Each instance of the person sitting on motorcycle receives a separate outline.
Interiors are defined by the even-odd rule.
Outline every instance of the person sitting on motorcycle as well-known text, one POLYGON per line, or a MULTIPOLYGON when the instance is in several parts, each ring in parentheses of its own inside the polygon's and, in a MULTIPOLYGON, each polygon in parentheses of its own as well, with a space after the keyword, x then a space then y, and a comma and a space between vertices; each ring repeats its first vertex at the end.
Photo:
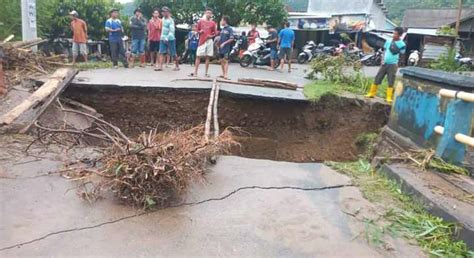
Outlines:
POLYGON ((271 57, 271 64, 269 68, 270 71, 274 71, 275 69, 275 60, 279 59, 278 58, 278 51, 277 47, 278 41, 278 32, 270 25, 268 25, 267 28, 269 35, 266 42, 271 51, 270 53, 271 57))
POLYGON ((371 86, 369 91, 366 97, 371 98, 375 97, 379 86, 382 82, 386 75, 388 79, 388 86, 386 96, 386 100, 389 104, 393 102, 394 85, 398 68, 399 58, 400 60, 400 54, 405 54, 406 50, 406 45, 401 38, 404 32, 403 28, 398 27, 393 31, 393 40, 387 40, 384 46, 384 50, 385 48, 383 63, 378 72, 375 78, 374 82, 371 86))
POLYGON ((247 33, 248 39, 248 44, 249 46, 255 43, 257 38, 261 37, 260 36, 260 35, 256 28, 257 28, 257 25, 255 24, 251 24, 251 30, 247 33))

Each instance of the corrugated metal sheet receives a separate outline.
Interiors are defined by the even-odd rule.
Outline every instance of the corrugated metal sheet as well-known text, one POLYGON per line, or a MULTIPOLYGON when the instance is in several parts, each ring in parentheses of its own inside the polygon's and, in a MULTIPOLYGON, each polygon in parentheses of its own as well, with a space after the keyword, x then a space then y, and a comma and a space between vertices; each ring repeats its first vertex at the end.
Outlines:
MULTIPOLYGON (((406 9, 404 17, 402 23, 402 27, 415 28, 432 28, 436 29, 441 27, 452 23, 456 21, 457 13, 457 9, 449 8, 445 8, 441 9, 406 9)), ((465 19, 474 15, 474 8, 464 8, 462 14, 462 19, 465 19)))
POLYGON ((437 31, 437 29, 426 29, 414 28, 410 28, 407 30, 407 34, 428 35, 426 36, 438 36, 437 31))
POLYGON ((428 43, 424 45, 424 49, 422 55, 422 59, 425 60, 437 60, 441 55, 446 54, 444 55, 448 54, 449 48, 448 46, 443 46, 430 43, 428 43))
POLYGON ((338 1, 332 0, 309 0, 308 13, 330 13, 333 15, 356 14, 357 13, 359 14, 370 13, 370 9, 375 0, 336 0, 338 1))

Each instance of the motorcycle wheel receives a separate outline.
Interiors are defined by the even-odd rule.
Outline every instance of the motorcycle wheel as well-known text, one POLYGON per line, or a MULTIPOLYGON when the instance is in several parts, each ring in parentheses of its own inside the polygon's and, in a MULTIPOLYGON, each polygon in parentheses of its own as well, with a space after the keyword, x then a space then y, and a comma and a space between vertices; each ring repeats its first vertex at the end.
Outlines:
POLYGON ((250 66, 253 62, 253 58, 249 55, 245 55, 241 58, 240 63, 241 67, 246 67, 250 66))
POLYGON ((297 60, 299 64, 303 64, 307 62, 308 60, 308 56, 306 55, 298 55, 298 56, 297 60))

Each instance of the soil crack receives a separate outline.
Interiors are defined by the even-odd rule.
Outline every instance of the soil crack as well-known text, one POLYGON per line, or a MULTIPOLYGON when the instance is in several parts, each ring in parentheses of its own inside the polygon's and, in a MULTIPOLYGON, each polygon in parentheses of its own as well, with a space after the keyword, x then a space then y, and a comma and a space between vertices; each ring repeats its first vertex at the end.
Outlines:
POLYGON ((126 216, 113 220, 89 226, 72 228, 53 232, 49 233, 38 238, 16 244, 9 246, 0 248, 0 252, 8 250, 15 248, 19 248, 25 245, 33 244, 34 243, 48 238, 52 236, 57 235, 73 232, 81 231, 98 228, 107 225, 112 224, 129 219, 149 214, 154 213, 161 210, 180 207, 189 206, 194 206, 204 204, 209 202, 218 201, 222 201, 242 191, 249 190, 284 190, 307 191, 321 191, 337 189, 348 187, 356 187, 352 184, 342 184, 338 185, 319 187, 314 187, 308 188, 289 186, 252 186, 240 187, 225 195, 220 197, 211 198, 195 202, 187 202, 149 211, 145 211, 131 215, 126 216))

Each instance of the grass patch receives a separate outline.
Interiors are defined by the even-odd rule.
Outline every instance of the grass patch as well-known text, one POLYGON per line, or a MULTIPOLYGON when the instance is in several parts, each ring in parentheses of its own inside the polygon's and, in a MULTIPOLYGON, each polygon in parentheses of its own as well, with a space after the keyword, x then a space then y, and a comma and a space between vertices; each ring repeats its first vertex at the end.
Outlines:
POLYGON ((380 237, 381 232, 388 232, 395 236, 401 236, 410 240, 414 240, 433 257, 474 257, 474 252, 469 250, 464 242, 454 240, 454 234, 456 230, 456 225, 443 221, 443 219, 428 214, 422 206, 409 196, 402 193, 400 185, 373 170, 369 162, 362 159, 356 162, 344 163, 330 162, 325 163, 330 167, 353 178, 355 184, 359 186, 364 197, 370 201, 376 203, 387 210, 382 218, 387 221, 389 225, 381 226, 372 221, 366 225, 366 237, 369 242, 376 243, 380 237), (376 224, 379 229, 374 228, 376 224))
POLYGON ((90 61, 86 63, 80 62, 82 63, 76 63, 76 68, 80 70, 80 71, 89 70, 100 69, 111 68, 113 67, 112 62, 93 61, 90 61))
MULTIPOLYGON (((333 82, 325 80, 315 80, 311 82, 304 87, 304 93, 307 98, 315 101, 319 100, 322 96, 331 94, 336 95, 340 94, 344 92, 349 92, 358 95, 365 95, 373 82, 375 78, 363 78, 361 77, 356 84, 349 84, 333 82)), ((386 80, 379 87, 377 94, 378 97, 385 98, 386 96, 386 91, 388 84, 386 80)))

